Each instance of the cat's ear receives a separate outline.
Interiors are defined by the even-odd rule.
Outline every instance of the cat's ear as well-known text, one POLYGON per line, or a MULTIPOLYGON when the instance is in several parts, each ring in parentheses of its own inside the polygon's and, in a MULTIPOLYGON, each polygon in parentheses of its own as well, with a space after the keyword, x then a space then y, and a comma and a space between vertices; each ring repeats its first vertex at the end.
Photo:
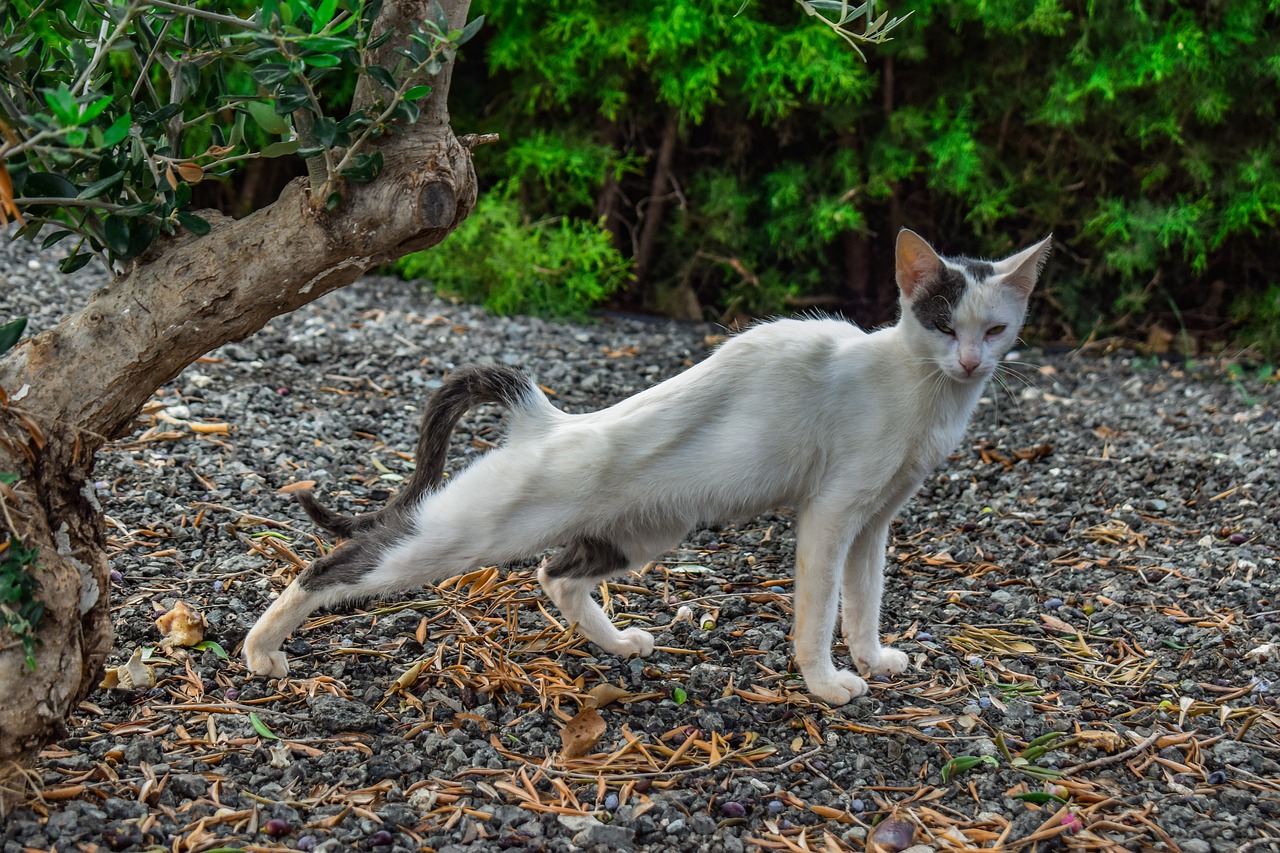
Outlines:
POLYGON ((936 277, 943 266, 942 260, 929 244, 921 236, 904 227, 899 233, 896 243, 896 280, 903 294, 908 300, 912 300, 914 295, 921 285, 936 277))
POLYGON ((1037 282, 1040 273, 1049 256, 1052 246, 1052 236, 1051 234, 1039 242, 995 265, 997 274, 1003 276, 1004 282, 1015 288, 1025 296, 1030 294, 1037 282))

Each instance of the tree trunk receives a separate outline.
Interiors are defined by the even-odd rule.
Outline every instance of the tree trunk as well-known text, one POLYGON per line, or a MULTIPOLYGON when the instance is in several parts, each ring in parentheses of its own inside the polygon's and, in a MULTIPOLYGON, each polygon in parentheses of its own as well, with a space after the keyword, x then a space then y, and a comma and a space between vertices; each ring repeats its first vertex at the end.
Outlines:
MULTIPOLYGON (((158 245, 56 327, 18 345, 0 363, 0 471, 19 474, 15 487, 0 486, 0 544, 12 534, 39 550, 36 597, 45 605, 33 670, 26 666, 24 649, 0 628, 0 815, 21 798, 25 772, 41 747, 60 736, 66 718, 96 685, 112 643, 102 517, 90 484, 95 453, 108 441, 127 433, 137 412, 155 390, 209 350, 252 334, 272 319, 347 284, 372 267, 439 243, 472 211, 477 191, 468 142, 456 139, 449 125, 447 102, 451 65, 435 78, 418 123, 383 142, 384 172, 371 184, 345 187, 342 205, 330 213, 313 204, 305 179, 290 183, 274 204, 238 221, 205 212, 213 227, 207 236, 182 235, 158 245)), ((387 3, 378 24, 404 34, 404 20, 428 13, 426 1, 387 3)), ((464 27, 470 0, 443 0, 452 28, 464 27)), ((353 109, 362 108, 375 94, 359 87, 353 109)))
POLYGON ((650 193, 644 213, 639 242, 635 252, 633 269, 637 284, 647 296, 650 292, 648 281, 651 265, 669 194, 672 187, 672 170, 679 133, 678 115, 673 111, 668 114, 656 162, 650 193))

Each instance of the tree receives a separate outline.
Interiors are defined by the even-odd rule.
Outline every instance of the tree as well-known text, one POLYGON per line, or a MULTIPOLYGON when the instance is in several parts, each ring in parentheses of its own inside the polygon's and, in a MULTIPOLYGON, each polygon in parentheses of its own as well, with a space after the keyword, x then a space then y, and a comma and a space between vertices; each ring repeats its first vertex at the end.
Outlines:
POLYGON ((136 412, 157 388, 213 347, 249 336, 272 318, 347 284, 371 267, 441 242, 471 211, 477 194, 468 138, 454 137, 446 105, 454 51, 477 27, 466 23, 469 0, 370 2, 339 10, 337 0, 274 2, 246 19, 158 0, 151 3, 5 3, 0 209, 6 219, 19 219, 19 235, 76 241, 63 268, 72 268, 100 252, 117 271, 113 281, 56 327, 15 345, 0 361, 0 689, 0 812, 20 794, 23 767, 61 731, 66 717, 97 683, 112 642, 102 516, 89 485, 96 451, 129 430, 136 412), (274 203, 240 220, 185 209, 195 182, 229 172, 237 160, 287 154, 305 157, 309 176, 289 184, 274 203), (340 66, 360 68, 348 110, 324 88, 340 66))

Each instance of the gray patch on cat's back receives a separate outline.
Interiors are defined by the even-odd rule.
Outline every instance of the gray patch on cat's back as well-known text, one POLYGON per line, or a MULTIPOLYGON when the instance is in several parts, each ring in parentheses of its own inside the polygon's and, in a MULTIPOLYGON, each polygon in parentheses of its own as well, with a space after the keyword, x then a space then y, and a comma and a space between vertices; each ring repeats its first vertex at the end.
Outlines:
POLYGON ((572 542, 549 560, 544 569, 546 576, 550 578, 571 578, 594 579, 612 576, 626 568, 630 561, 618 546, 612 542, 598 537, 587 537, 572 542))
POLYGON ((952 316, 953 310, 965 293, 967 283, 965 273, 944 264, 939 269, 935 275, 922 285, 923 292, 913 302, 912 311, 921 325, 928 329, 934 329, 941 325, 949 327, 953 325, 952 316))

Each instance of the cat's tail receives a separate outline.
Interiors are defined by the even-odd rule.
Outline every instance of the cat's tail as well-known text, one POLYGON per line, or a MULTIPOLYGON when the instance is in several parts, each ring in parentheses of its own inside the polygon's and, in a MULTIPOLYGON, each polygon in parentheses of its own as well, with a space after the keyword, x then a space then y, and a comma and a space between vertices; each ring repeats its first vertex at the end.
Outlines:
POLYGON ((437 488, 442 481, 450 438, 456 424, 471 407, 486 403, 498 403, 510 408, 522 408, 529 405, 549 405, 544 395, 528 376, 512 368, 500 366, 473 366, 454 370, 432 396, 421 419, 415 454, 416 467, 408 480, 383 509, 354 516, 340 514, 322 505, 311 491, 299 491, 296 496, 300 505, 316 524, 338 536, 346 538, 378 525, 391 516, 412 509, 424 494, 437 488))

